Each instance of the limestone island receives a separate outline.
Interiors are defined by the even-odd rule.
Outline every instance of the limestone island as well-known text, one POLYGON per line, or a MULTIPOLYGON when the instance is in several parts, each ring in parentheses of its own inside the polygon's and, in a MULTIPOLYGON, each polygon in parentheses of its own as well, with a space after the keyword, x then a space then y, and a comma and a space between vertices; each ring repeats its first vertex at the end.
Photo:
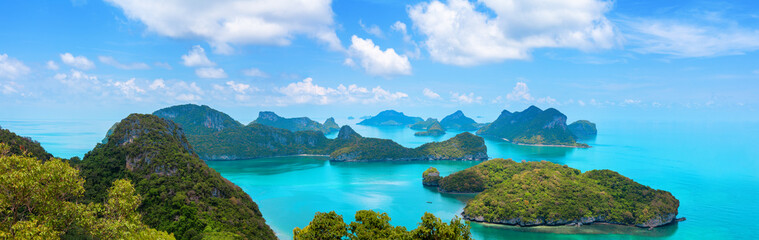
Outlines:
POLYGON ((516 144, 524 145, 547 146, 590 148, 587 144, 577 142, 575 137, 566 124, 567 116, 553 108, 542 110, 534 106, 530 107, 521 112, 516 112, 512 113, 504 109, 499 117, 493 122, 483 127, 477 131, 478 135, 493 137, 507 141, 516 144))
MULTIPOLYGON (((683 220, 677 218, 679 202, 670 192, 654 189, 640 184, 611 170, 592 170, 583 173, 579 170, 545 161, 537 162, 524 162, 518 163, 510 159, 492 159, 469 168, 446 176, 438 181, 438 191, 446 193, 478 193, 473 199, 467 202, 462 214, 465 219, 472 221, 499 224, 524 226, 548 226, 592 224, 596 223, 615 224, 648 228, 657 227, 683 220)), ((428 169, 425 176, 429 176, 432 171, 428 169)))
POLYGON ((452 114, 447 116, 440 121, 441 126, 446 129, 453 129, 461 131, 473 131, 478 129, 482 126, 476 122, 472 119, 464 115, 464 114, 460 109, 452 114))
POLYGON ((445 130, 441 125, 436 119, 432 119, 432 124, 429 125, 426 129, 426 131, 417 132, 413 135, 418 136, 441 136, 445 134, 445 130))
POLYGON ((405 126, 419 122, 424 120, 422 118, 406 116, 404 113, 391 110, 386 110, 381 112, 375 116, 371 117, 367 117, 362 121, 358 123, 358 125, 377 126, 405 126))
POLYGON ((439 186, 439 180, 441 179, 439 171, 435 168, 434 167, 430 167, 425 171, 423 173, 423 185, 426 186, 435 186, 435 187, 439 186))

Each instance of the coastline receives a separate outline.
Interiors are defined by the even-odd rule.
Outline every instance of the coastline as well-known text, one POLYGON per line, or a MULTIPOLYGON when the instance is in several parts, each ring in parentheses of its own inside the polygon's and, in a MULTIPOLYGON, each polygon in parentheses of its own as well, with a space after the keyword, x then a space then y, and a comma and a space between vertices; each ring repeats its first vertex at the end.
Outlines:
POLYGON ((587 145, 587 147, 583 146, 572 146, 566 145, 546 144, 531 144, 515 142, 509 141, 509 140, 505 138, 501 138, 501 140, 502 140, 515 145, 528 146, 547 147, 555 147, 574 148, 583 148, 583 149, 587 148, 591 148, 593 146, 587 145))
POLYGON ((249 160, 253 159, 270 158, 292 157, 330 157, 330 155, 314 154, 291 154, 289 155, 265 156, 260 157, 256 157, 234 158, 213 158, 209 159, 203 158, 201 156, 201 160, 206 161, 232 161, 249 160))
POLYGON ((640 224, 626 224, 606 221, 603 217, 584 217, 578 220, 566 221, 568 220, 558 220, 553 222, 538 218, 530 222, 523 222, 521 218, 517 218, 495 222, 485 221, 481 216, 475 217, 468 216, 461 212, 462 218, 469 221, 480 223, 530 228, 531 227, 555 227, 568 226, 579 227, 585 225, 613 225, 644 229, 651 229, 681 222, 686 220, 686 217, 677 218, 676 214, 669 214, 668 221, 663 222, 650 225, 640 224))

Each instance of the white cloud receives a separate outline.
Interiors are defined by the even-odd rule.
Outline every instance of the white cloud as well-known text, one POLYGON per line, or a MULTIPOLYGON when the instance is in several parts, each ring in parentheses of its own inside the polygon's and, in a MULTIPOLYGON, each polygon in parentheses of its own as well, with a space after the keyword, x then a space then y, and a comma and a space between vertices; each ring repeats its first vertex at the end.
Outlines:
POLYGON ((538 103, 545 104, 551 106, 555 106, 560 105, 558 101, 556 99, 549 97, 551 96, 545 96, 547 97, 539 98, 535 101, 538 103))
POLYGON ((679 57, 703 57, 741 54, 752 51, 759 50, 759 30, 730 26, 736 24, 726 24, 722 23, 715 26, 700 25, 671 20, 636 19, 625 22, 631 31, 625 36, 636 45, 632 48, 638 52, 643 53, 664 54, 679 57))
POLYGON ((404 41, 409 42, 411 41, 411 37, 408 35, 407 28, 406 24, 402 22, 398 21, 396 21, 391 27, 391 29, 399 32, 403 34, 403 37, 404 41))
POLYGON ((457 93, 452 91, 451 96, 451 100, 452 102, 463 103, 471 104, 472 103, 481 103, 482 99, 483 98, 479 96, 475 96, 474 93, 464 94, 457 93))
POLYGON ((230 44, 254 44, 289 45, 297 35, 303 35, 327 44, 332 49, 341 50, 342 46, 333 29, 333 13, 331 7, 331 0, 240 0, 194 1, 190 2, 182 0, 146 1, 136 0, 106 0, 124 11, 125 15, 131 19, 138 20, 146 25, 148 30, 168 37, 189 39, 200 38, 205 40, 214 47, 215 51, 221 53, 229 53, 233 50, 230 44))
POLYGON ((299 82, 291 83, 284 87, 275 89, 285 96, 276 100, 278 105, 299 104, 317 104, 322 105, 336 103, 359 103, 363 104, 386 103, 391 103, 408 97, 407 93, 399 92, 392 92, 384 89, 378 86, 370 90, 364 87, 360 87, 354 84, 347 87, 341 84, 336 88, 325 87, 314 84, 312 78, 307 78, 299 82))
POLYGON ((510 101, 531 101, 534 99, 529 92, 529 89, 525 82, 517 82, 515 86, 511 92, 506 95, 506 99, 510 101))
POLYGON ((18 93, 20 88, 23 87, 13 81, 8 81, 6 82, 0 81, 0 92, 2 92, 4 94, 9 94, 18 93))
POLYGON ((66 85, 72 89, 83 91, 90 90, 99 90, 100 82, 96 76, 87 74, 83 72, 77 70, 71 69, 71 71, 69 74, 63 73, 59 73, 54 76, 54 79, 58 80, 62 84, 66 85))
POLYGON ((58 70, 59 68, 58 64, 54 61, 51 60, 46 63, 46 68, 50 70, 58 70))
POLYGON ((84 56, 74 56, 70 53, 62 53, 64 54, 60 54, 61 61, 65 64, 82 70, 86 70, 91 69, 95 67, 95 64, 84 56))
POLYGON ((138 101, 142 101, 142 97, 138 96, 140 94, 145 93, 145 90, 139 87, 135 82, 135 78, 128 79, 130 80, 120 82, 118 81, 114 81, 111 85, 117 88, 120 92, 122 94, 128 99, 138 101))
POLYGON ((434 99, 441 99, 441 96, 433 91, 427 88, 423 89, 423 95, 427 97, 427 98, 434 99))
POLYGON ((209 67, 217 65, 208 59, 203 48, 199 45, 195 45, 186 55, 181 56, 184 65, 190 67, 209 67))
POLYGON ((153 90, 162 89, 166 88, 165 82, 164 80, 159 78, 160 79, 156 79, 149 85, 149 89, 153 90))
POLYGON ((209 67, 207 68, 199 68, 195 70, 196 75, 201 78, 215 78, 213 79, 225 78, 228 76, 222 68, 215 68, 209 67))
POLYGON ((21 76, 26 75, 30 70, 24 63, 14 58, 8 57, 8 54, 0 54, 0 78, 14 79, 21 76))
POLYGON ((268 74, 257 68, 248 68, 250 69, 245 69, 242 71, 245 76, 254 77, 259 77, 264 78, 268 77, 268 74))
POLYGON ((632 105, 636 105, 641 103, 641 100, 627 99, 623 100, 620 104, 621 106, 632 105))
MULTIPOLYGON (((381 50, 379 46, 375 45, 371 39, 363 39, 353 35, 352 38, 352 43, 349 49, 350 56, 357 58, 366 72, 372 75, 386 76, 401 75, 411 75, 411 66, 407 56, 401 56, 397 54, 393 48, 389 48, 384 51, 381 50)), ((349 63, 347 59, 345 63, 349 63)))
POLYGON ((150 65, 149 67, 146 63, 140 63, 140 62, 128 64, 121 63, 116 60, 112 57, 108 56, 99 56, 98 58, 100 62, 113 66, 120 69, 131 70, 139 70, 150 69, 150 65))
POLYGON ((532 49, 549 47, 572 48, 587 50, 612 47, 618 43, 619 39, 612 24, 604 15, 611 9, 612 1, 596 0, 534 0, 530 1, 510 0, 501 1, 493 0, 484 0, 474 3, 464 0, 449 0, 446 4, 435 0, 409 7, 409 15, 415 27, 427 37, 425 45, 433 60, 448 64, 461 65, 473 65, 490 62, 496 62, 508 59, 528 59, 532 49))
POLYGON ((364 31, 372 35, 379 37, 384 37, 383 31, 376 25, 367 26, 360 20, 359 19, 359 24, 364 31))
POLYGON ((241 94, 245 94, 248 90, 258 90, 255 88, 251 88, 251 86, 249 84, 237 83, 233 81, 229 81, 225 83, 234 91, 241 94))
POLYGON ((171 65, 169 63, 163 62, 157 62, 153 64, 157 67, 163 68, 168 70, 172 70, 173 69, 171 65))

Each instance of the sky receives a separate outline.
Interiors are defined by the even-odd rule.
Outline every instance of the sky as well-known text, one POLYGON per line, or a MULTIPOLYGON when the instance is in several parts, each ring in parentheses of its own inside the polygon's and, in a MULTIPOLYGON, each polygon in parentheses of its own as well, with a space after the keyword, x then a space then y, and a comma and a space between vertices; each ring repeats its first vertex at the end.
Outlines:
POLYGON ((389 108, 415 116, 441 118, 459 109, 479 121, 492 121, 503 110, 520 111, 531 105, 557 108, 571 119, 663 121, 759 121, 759 6, 753 1, 716 2, 712 1, 492 0, 471 1, 289 0, 235 0, 199 1, 104 0, 39 1, 11 0, 0 3, 0 95, 0 120, 51 119, 120 119, 133 112, 147 113, 173 105, 189 103, 204 104, 225 112, 244 123, 254 120, 259 111, 274 111, 285 117, 309 116, 315 119, 372 115, 389 108))

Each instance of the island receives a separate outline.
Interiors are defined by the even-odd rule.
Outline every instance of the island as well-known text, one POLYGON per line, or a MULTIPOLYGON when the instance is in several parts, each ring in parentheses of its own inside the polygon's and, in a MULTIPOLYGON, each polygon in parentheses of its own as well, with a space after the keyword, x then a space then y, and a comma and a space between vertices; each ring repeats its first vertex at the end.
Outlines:
POLYGON ((432 124, 431 125, 427 127, 426 131, 417 132, 416 131, 415 136, 441 136, 445 134, 445 130, 441 125, 436 119, 432 119, 434 120, 432 124))
POLYGON ((640 184, 611 170, 593 170, 585 172, 566 166, 544 161, 516 162, 510 159, 492 159, 469 168, 446 176, 438 181, 440 192, 455 193, 477 193, 473 200, 468 201, 462 213, 463 218, 471 221, 522 226, 536 226, 579 225, 597 223, 617 224, 648 228, 658 227, 681 220, 677 218, 679 202, 670 192, 654 189, 640 184))
POLYGON ((439 123, 438 120, 434 118, 428 118, 428 119, 424 121, 420 121, 413 124, 409 125, 409 128, 413 130, 423 131, 426 130, 432 125, 436 123, 440 124, 439 123))
POLYGON ((504 109, 499 117, 493 122, 483 127, 477 131, 478 135, 486 136, 504 140, 516 144, 527 145, 589 148, 587 144, 577 142, 574 135, 570 131, 566 124, 567 116, 552 107, 544 111, 535 106, 531 106, 521 112, 516 112, 512 113, 504 109))
POLYGON ((423 172, 422 176, 423 178, 423 182, 422 182, 424 186, 435 186, 435 187, 439 186, 439 180, 441 179, 439 171, 435 168, 431 167, 429 168, 423 172))
POLYGON ((441 126, 446 129, 453 129, 461 131, 474 131, 482 127, 476 122, 472 119, 464 115, 464 114, 460 109, 452 114, 447 116, 440 121, 441 126))
POLYGON ((407 116, 403 113, 392 110, 386 110, 381 112, 375 116, 371 117, 367 117, 362 121, 358 123, 359 125, 376 126, 405 126, 419 122, 424 120, 418 117, 413 117, 407 116))
MULTIPOLYGON (((166 116, 167 120, 177 120, 182 127, 187 126, 195 131, 186 133, 187 140, 202 160, 231 160, 307 154, 329 156, 331 161, 390 161, 413 160, 487 160, 487 155, 484 141, 481 137, 471 134, 460 134, 445 141, 428 143, 416 148, 406 148, 391 140, 362 137, 348 126, 343 126, 335 139, 326 138, 322 132, 316 131, 294 131, 265 125, 254 122, 245 126, 227 127, 220 130, 213 125, 206 125, 204 121, 210 115, 232 119, 227 115, 218 111, 204 106, 190 105, 192 117, 184 116, 181 111, 174 111, 172 115, 160 114, 156 116, 166 116)), ((156 112, 166 112, 162 109, 156 112)))
POLYGON ((597 133, 596 124, 591 122, 587 120, 578 120, 568 125, 570 132, 578 139, 587 139, 596 137, 597 133))
POLYGON ((277 115, 276 113, 268 111, 261 111, 256 121, 251 122, 260 124, 289 130, 294 132, 297 131, 319 131, 325 134, 329 134, 338 130, 340 126, 335 123, 334 118, 330 118, 323 124, 314 121, 307 117, 289 118, 284 118, 277 115))

